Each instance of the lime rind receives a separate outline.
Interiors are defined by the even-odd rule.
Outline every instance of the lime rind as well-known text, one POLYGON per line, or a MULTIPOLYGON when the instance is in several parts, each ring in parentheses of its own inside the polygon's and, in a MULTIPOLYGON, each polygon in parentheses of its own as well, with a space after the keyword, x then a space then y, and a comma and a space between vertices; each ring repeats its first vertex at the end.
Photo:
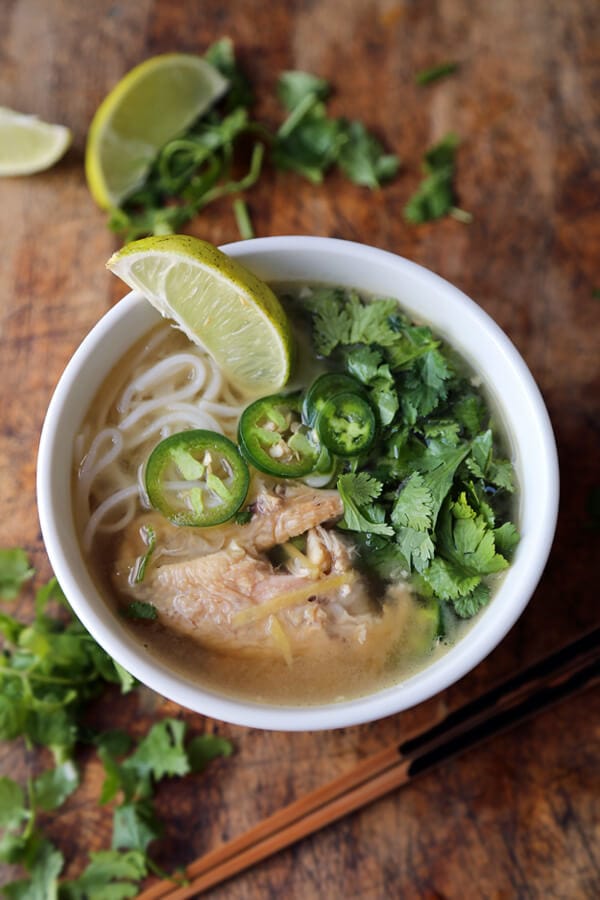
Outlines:
POLYGON ((46 170, 55 164, 64 154, 70 145, 72 137, 70 129, 63 125, 51 124, 40 120, 37 116, 24 114, 5 107, 0 107, 0 176, 14 176, 34 174, 46 170))
POLYGON ((288 320, 277 298, 269 287, 251 272, 211 244, 189 236, 171 235, 146 238, 127 245, 107 262, 107 266, 131 287, 140 290, 163 316, 173 319, 188 338, 206 349, 235 387, 246 396, 259 396, 278 391, 289 379, 292 353, 292 336, 288 320))
POLYGON ((97 109, 89 129, 85 158, 85 170, 89 188, 98 205, 106 209, 118 205, 143 182, 151 164, 163 145, 186 129, 221 97, 228 87, 228 81, 211 65, 201 57, 188 54, 163 54, 146 60, 126 74, 110 92, 97 109))

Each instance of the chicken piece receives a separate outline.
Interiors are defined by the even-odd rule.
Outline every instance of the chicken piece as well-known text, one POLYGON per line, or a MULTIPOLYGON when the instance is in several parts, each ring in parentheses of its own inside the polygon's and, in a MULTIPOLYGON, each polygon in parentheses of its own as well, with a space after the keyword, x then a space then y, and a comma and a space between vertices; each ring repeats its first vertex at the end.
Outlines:
POLYGON ((273 492, 261 491, 256 497, 252 519, 246 526, 228 526, 227 532, 231 539, 255 551, 261 552, 272 548, 308 531, 316 526, 340 517, 343 513, 343 503, 338 492, 334 490, 322 490, 284 486, 282 492, 273 492))
POLYGON ((300 654, 338 652, 349 643, 358 646, 390 629, 389 617, 373 607, 363 580, 351 565, 351 549, 344 540, 320 524, 341 516, 343 508, 339 493, 286 485, 275 490, 259 490, 253 503, 253 518, 246 526, 232 525, 210 529, 177 528, 151 512, 128 525, 113 578, 122 593, 153 603, 165 625, 208 646, 241 656, 284 657, 288 662, 300 654), (291 565, 292 572, 276 570, 262 552, 307 532, 306 566, 291 565), (140 529, 151 524, 156 533, 156 547, 140 584, 130 582, 133 561, 145 552, 140 529))
POLYGON ((267 616, 238 626, 236 620, 240 613, 278 597, 308 586, 313 590, 314 584, 310 578, 277 573, 266 559, 253 557, 237 544, 230 544, 226 549, 182 563, 173 563, 157 567, 148 586, 152 599, 162 619, 175 629, 213 647, 252 651, 256 645, 265 644, 265 627, 267 616))
POLYGON ((254 514, 247 525, 228 524, 211 528, 178 527, 157 513, 151 512, 142 514, 127 526, 119 549, 115 575, 116 586, 125 591, 137 558, 147 552, 141 537, 143 528, 151 526, 156 537, 156 551, 152 554, 151 566, 164 562, 164 557, 176 556, 178 560, 187 560, 218 551, 233 542, 255 554, 268 550, 324 522, 336 519, 343 514, 343 504, 337 491, 320 491, 305 487, 280 485, 270 490, 261 484, 251 505, 254 514))

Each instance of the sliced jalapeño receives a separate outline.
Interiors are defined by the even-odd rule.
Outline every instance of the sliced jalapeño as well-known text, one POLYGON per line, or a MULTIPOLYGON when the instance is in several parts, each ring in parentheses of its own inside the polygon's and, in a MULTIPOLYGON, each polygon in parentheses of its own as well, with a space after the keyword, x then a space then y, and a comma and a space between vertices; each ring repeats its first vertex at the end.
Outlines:
POLYGON ((321 448, 314 431, 302 421, 302 400, 299 394, 278 394, 259 399, 246 408, 241 416, 238 429, 239 446, 245 458, 256 468, 264 473, 283 478, 296 478, 306 476, 314 470, 321 458, 321 448))
POLYGON ((176 525, 206 527, 220 524, 228 520, 240 509, 247 495, 249 483, 249 470, 236 445, 223 435, 207 430, 191 430, 172 435, 159 443, 151 453, 146 466, 145 479, 146 489, 151 505, 176 525))

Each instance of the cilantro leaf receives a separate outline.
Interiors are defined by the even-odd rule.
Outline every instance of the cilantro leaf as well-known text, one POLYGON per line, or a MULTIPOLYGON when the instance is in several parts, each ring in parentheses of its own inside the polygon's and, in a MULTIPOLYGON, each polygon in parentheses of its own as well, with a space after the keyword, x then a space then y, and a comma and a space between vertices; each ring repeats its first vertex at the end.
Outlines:
POLYGON ((327 117, 324 105, 316 101, 315 95, 308 95, 305 105, 306 109, 298 105, 281 127, 275 139, 272 150, 272 159, 277 168, 296 172, 316 184, 322 183, 325 172, 336 162, 343 137, 340 121, 327 117))
POLYGON ((12 882, 3 886, 3 891, 8 900, 57 900, 58 894, 58 877, 64 865, 64 856, 49 841, 43 841, 38 845, 35 858, 29 867, 29 878, 12 882))
POLYGON ((184 722, 172 718, 168 718, 152 726, 145 738, 140 742, 136 750, 126 761, 124 765, 127 769, 132 769, 142 776, 150 774, 158 781, 166 775, 186 775, 190 770, 189 763, 183 743, 186 727, 184 722))
POLYGON ((512 522, 505 522, 501 527, 494 529, 494 538, 497 551, 507 558, 511 557, 520 539, 519 533, 512 522))
POLYGON ((313 96, 320 100, 326 100, 330 91, 328 82, 324 79, 309 73, 297 70, 283 71, 278 79, 276 91, 279 100, 288 111, 293 111, 308 96, 313 96))
POLYGON ((340 167, 346 176, 355 183, 374 189, 379 188, 383 182, 390 180, 397 174, 400 163, 399 158, 392 154, 387 154, 378 139, 366 129, 362 123, 357 121, 344 123, 343 136, 344 140, 340 147, 339 160, 340 167))
POLYGON ((115 811, 113 821, 113 827, 112 850, 135 850, 145 853, 149 844, 162 834, 162 826, 157 819, 152 804, 146 799, 121 805, 115 811))
POLYGON ((481 396, 472 392, 470 392, 460 397, 454 404, 452 408, 452 413, 453 417, 466 431, 469 436, 474 437, 481 429, 485 413, 485 405, 481 396))
POLYGON ((43 773, 33 781, 33 795, 35 807, 45 810, 51 810, 58 807, 75 791, 79 784, 79 774, 75 765, 70 759, 58 766, 43 773))
POLYGON ((480 583, 469 593, 454 600, 453 605, 454 610, 460 618, 469 618, 473 616, 490 601, 490 590, 487 585, 480 583))
POLYGON ((426 473, 426 482, 432 498, 431 516, 433 525, 435 525, 441 507, 451 488, 458 468, 469 452, 470 444, 464 444, 454 448, 441 445, 430 445, 425 453, 421 455, 416 462, 416 468, 423 473, 426 473))
POLYGON ((505 490, 510 493, 514 491, 513 470, 511 463, 507 460, 495 460, 493 449, 493 438, 491 428, 476 436, 471 445, 472 449, 471 456, 466 462, 469 471, 475 476, 494 486, 505 490))
POLYGON ((406 565, 409 571, 414 570, 420 573, 424 571, 427 565, 433 557, 435 552, 435 548, 429 532, 425 530, 419 530, 409 527, 401 526, 397 530, 396 535, 396 539, 399 548, 403 556, 406 561, 406 565))
POLYGON ((399 408, 399 403, 394 379, 388 365, 384 363, 382 353, 363 344, 346 353, 346 367, 347 371, 369 388, 370 399, 378 412, 380 423, 384 426, 391 424, 399 408))
POLYGON ((226 739, 214 734, 204 734, 194 737, 188 744, 186 750, 191 771, 197 773, 203 771, 211 760, 221 756, 227 757, 233 753, 233 745, 226 739))
POLYGON ((470 593, 480 582, 480 576, 467 574, 459 567, 437 555, 422 573, 426 581, 441 600, 455 600, 470 593))
POLYGON ((138 883, 147 873, 146 859, 143 853, 137 850, 130 850, 122 852, 117 849, 90 853, 90 862, 80 877, 76 880, 60 883, 60 900, 125 900, 138 894, 138 883))
POLYGON ((383 487, 382 483, 365 472, 354 474, 341 475, 336 484, 344 505, 344 515, 342 520, 338 523, 339 527, 349 530, 389 536, 393 534, 393 527, 385 523, 385 515, 383 509, 372 502, 380 495, 383 487))
POLYGON ((418 472, 414 472, 403 485, 395 500, 391 515, 392 522, 398 528, 404 526, 419 532, 428 531, 432 525, 433 498, 429 488, 426 484, 423 476, 418 472))
POLYGON ((253 92, 247 78, 236 62, 233 43, 230 38, 226 37, 213 43, 205 53, 204 58, 220 72, 229 82, 229 88, 224 101, 226 110, 230 111, 240 107, 249 107, 253 101, 253 92))
POLYGON ((324 356, 329 356, 338 344, 349 344, 352 326, 352 316, 343 290, 338 288, 322 288, 314 291, 304 302, 306 308, 313 314, 313 340, 316 352, 324 356))
MULTIPOLYGON (((409 200, 404 209, 404 217, 409 223, 417 224, 441 217, 456 210, 453 182, 455 153, 459 143, 458 137, 454 133, 449 133, 425 153, 422 167, 425 175, 417 190, 409 200)), ((464 215, 458 216, 467 222, 464 215)))
POLYGON ((494 532, 488 528, 482 516, 469 516, 465 514, 466 501, 462 497, 460 503, 446 503, 440 515, 440 527, 438 531, 438 552, 445 559, 457 566, 466 574, 482 576, 491 574, 505 569, 508 565, 507 560, 500 554, 496 552, 494 532))
POLYGON ((155 621, 158 617, 158 612, 155 606, 151 602, 135 600, 128 603, 124 610, 126 616, 133 619, 155 621))
POLYGON ((422 70, 415 75, 415 81, 418 85, 423 86, 428 85, 445 77, 457 71, 458 67, 458 63, 454 62, 444 62, 435 66, 422 70))
POLYGON ((10 600, 15 598, 19 593, 22 585, 33 576, 34 570, 30 567, 27 556, 24 550, 17 548, 12 549, 4 548, 0 548, 0 599, 10 600))
POLYGON ((29 817, 29 811, 26 805, 25 796, 23 790, 19 784, 6 776, 0 777, 0 827, 13 830, 19 827, 22 822, 29 817))

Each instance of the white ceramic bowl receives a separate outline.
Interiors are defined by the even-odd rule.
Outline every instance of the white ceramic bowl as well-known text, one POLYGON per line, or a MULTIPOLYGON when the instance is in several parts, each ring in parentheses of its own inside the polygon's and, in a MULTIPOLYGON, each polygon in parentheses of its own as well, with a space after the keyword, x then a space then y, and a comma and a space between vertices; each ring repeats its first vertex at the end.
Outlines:
POLYGON ((408 312, 428 323, 462 353, 475 370, 481 374, 506 425, 515 460, 520 491, 519 525, 522 536, 516 555, 497 594, 462 641, 427 668, 395 686, 356 700, 311 707, 280 707, 231 699, 200 687, 148 657, 102 599, 85 565, 73 519, 71 493, 74 437, 99 386, 125 351, 158 320, 158 313, 137 293, 129 293, 97 323, 71 359, 52 397, 43 428, 39 451, 37 485, 40 522, 48 554, 57 578, 79 618, 105 650, 138 679, 162 695, 200 713, 237 724, 279 730, 315 730, 354 725, 396 713, 425 700, 459 679, 479 662, 501 641, 528 603, 547 560, 555 528, 558 502, 558 468, 554 438, 544 403, 529 370, 511 342, 489 316, 459 290, 426 269, 390 253, 359 244, 326 238, 293 236, 258 239, 231 244, 222 248, 265 280, 327 282, 351 287, 378 295, 397 297, 408 312))

